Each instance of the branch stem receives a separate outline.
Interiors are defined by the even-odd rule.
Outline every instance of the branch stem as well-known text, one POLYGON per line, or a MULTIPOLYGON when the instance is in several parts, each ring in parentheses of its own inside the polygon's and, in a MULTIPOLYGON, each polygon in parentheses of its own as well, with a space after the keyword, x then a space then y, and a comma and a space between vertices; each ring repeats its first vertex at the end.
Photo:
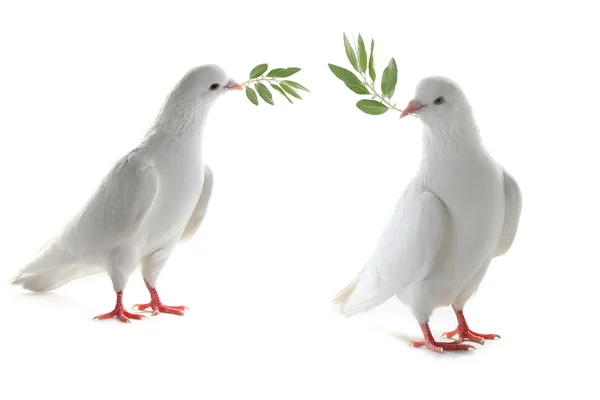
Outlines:
MULTIPOLYGON (((378 93, 374 86, 374 82, 369 82, 369 80, 366 74, 366 72, 359 71, 360 74, 363 80, 362 83, 366 85, 369 90, 373 93, 370 94, 376 97, 385 105, 390 109, 392 109, 400 112, 402 114, 403 110, 398 108, 394 105, 393 105, 383 96, 378 93)), ((410 115, 418 118, 417 116, 413 114, 408 114, 410 115)))
POLYGON ((274 82, 279 82, 278 80, 279 78, 274 77, 270 78, 264 77, 261 77, 257 78, 249 79, 249 80, 245 82, 240 84, 242 86, 246 86, 252 83, 265 82, 271 82, 276 81, 274 82))

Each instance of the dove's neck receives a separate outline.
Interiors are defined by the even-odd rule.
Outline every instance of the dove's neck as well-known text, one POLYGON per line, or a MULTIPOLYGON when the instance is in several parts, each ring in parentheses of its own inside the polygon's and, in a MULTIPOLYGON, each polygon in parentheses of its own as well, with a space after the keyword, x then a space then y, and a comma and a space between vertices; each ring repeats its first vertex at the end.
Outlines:
POLYGON ((202 140, 202 133, 208 113, 210 109, 211 103, 199 103, 196 101, 182 101, 178 102, 167 102, 159 114, 153 126, 146 136, 144 143, 147 148, 163 152, 170 148, 177 149, 181 147, 192 148, 196 148, 194 150, 200 151, 202 140))
POLYGON ((454 118, 442 121, 436 121, 432 123, 424 125, 423 135, 422 166, 430 166, 434 164, 446 165, 459 157, 463 159, 478 155, 483 151, 481 140, 478 129, 473 117, 469 112, 454 118))

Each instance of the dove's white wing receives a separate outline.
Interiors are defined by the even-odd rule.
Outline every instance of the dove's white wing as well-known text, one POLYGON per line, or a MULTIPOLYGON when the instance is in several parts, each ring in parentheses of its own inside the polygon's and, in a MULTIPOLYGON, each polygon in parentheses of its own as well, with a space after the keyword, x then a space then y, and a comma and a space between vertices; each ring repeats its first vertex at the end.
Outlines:
POLYGON ((133 151, 118 162, 104 180, 94 195, 66 230, 60 239, 60 246, 74 250, 81 256, 92 253, 98 250, 112 248, 128 240, 138 229, 143 222, 153 205, 159 185, 159 178, 153 167, 143 161, 138 160, 133 151))
POLYGON ((180 240, 180 244, 188 240, 195 234, 202 222, 205 216, 212 193, 213 181, 212 172, 208 165, 205 165, 204 180, 201 194, 197 204, 188 222, 180 240))
POLYGON ((335 301, 341 305, 341 312, 348 316, 369 310, 381 304, 394 295, 399 293, 411 283, 425 279, 429 273, 442 243, 446 213, 444 205, 437 196, 423 188, 414 180, 406 190, 399 203, 394 214, 382 236, 372 257, 363 270, 350 285, 337 295, 335 301))
POLYGON ((517 183, 511 175, 504 170, 503 171, 503 181, 505 196, 505 216, 501 235, 495 252, 495 256, 501 256, 508 252, 514 240, 519 225, 522 203, 522 199, 520 189, 517 183))

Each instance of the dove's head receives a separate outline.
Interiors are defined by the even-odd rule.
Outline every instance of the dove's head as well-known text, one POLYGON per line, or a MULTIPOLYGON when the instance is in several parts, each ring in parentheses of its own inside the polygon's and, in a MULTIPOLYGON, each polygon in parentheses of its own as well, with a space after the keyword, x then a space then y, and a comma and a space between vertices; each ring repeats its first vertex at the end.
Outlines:
POLYGON ((243 87, 228 77, 227 73, 220 67, 216 65, 203 65, 192 69, 181 80, 177 88, 178 96, 188 99, 192 99, 196 100, 200 103, 211 103, 223 94, 231 90, 242 90, 243 87))
POLYGON ((458 85, 450 79, 444 77, 435 76, 422 79, 417 86, 414 99, 410 101, 402 113, 401 118, 409 114, 417 115, 426 125, 432 125, 436 123, 445 122, 457 118, 466 112, 470 114, 470 107, 465 95, 458 85))

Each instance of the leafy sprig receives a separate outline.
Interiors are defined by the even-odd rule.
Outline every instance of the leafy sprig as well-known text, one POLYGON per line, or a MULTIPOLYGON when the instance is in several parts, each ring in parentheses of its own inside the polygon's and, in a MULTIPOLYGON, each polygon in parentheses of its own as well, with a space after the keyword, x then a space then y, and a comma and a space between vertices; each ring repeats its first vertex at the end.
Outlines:
POLYGON ((307 88, 297 82, 285 79, 295 74, 302 69, 294 67, 284 68, 275 68, 268 72, 268 64, 259 64, 250 71, 249 80, 241 84, 245 89, 246 94, 251 103, 259 105, 259 97, 268 104, 274 105, 273 95, 267 84, 274 90, 279 93, 291 103, 293 103, 291 97, 298 99, 302 99, 298 91, 303 91, 310 92, 307 88))
POLYGON ((374 60, 374 40, 371 40, 369 54, 367 54, 367 50, 362 36, 359 33, 357 43, 351 43, 344 32, 343 36, 345 53, 351 65, 358 75, 348 69, 331 64, 328 65, 332 73, 338 78, 343 81, 350 90, 360 95, 367 95, 371 97, 370 99, 361 99, 356 104, 357 108, 366 113, 372 115, 380 115, 385 113, 389 110, 394 110, 402 112, 391 99, 395 91, 398 73, 396 61, 392 57, 384 70, 381 79, 379 92, 376 88, 376 83, 377 77, 374 60))

